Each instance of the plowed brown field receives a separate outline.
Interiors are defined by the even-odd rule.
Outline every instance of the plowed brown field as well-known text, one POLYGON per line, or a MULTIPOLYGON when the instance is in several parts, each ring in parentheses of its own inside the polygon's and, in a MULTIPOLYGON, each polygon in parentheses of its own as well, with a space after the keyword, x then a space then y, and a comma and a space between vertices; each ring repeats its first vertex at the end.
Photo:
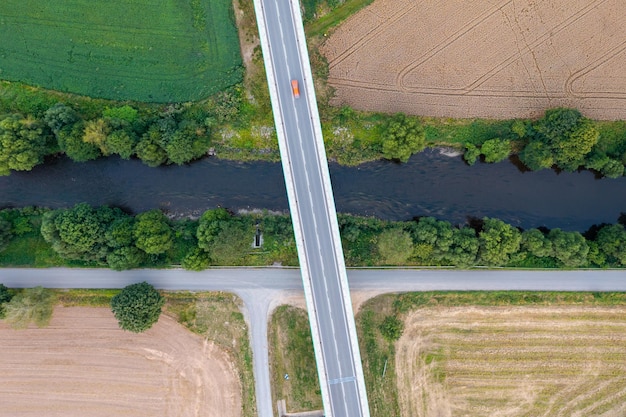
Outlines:
POLYGON ((587 116, 598 119, 626 119, 626 23, 626 2, 621 0, 430 0, 376 0, 369 6, 352 16, 333 33, 320 49, 328 60, 330 69, 329 84, 337 90, 332 105, 348 104, 357 109, 388 112, 401 112, 425 116, 502 118, 539 116, 546 108, 562 106, 577 107, 587 116))
POLYGON ((423 308, 410 313, 405 323, 405 331, 397 345, 396 366, 399 399, 403 417, 497 416, 502 417, 558 417, 621 417, 626 415, 626 307, 459 307, 455 308, 423 308))
POLYGON ((153 328, 139 335, 120 330, 110 310, 103 308, 61 308, 56 309, 49 327, 42 329, 13 330, 0 321, 0 416, 118 417, 123 416, 186 417, 190 416, 235 417, 241 415, 240 385, 236 371, 224 352, 190 332, 170 318, 163 315, 153 328))

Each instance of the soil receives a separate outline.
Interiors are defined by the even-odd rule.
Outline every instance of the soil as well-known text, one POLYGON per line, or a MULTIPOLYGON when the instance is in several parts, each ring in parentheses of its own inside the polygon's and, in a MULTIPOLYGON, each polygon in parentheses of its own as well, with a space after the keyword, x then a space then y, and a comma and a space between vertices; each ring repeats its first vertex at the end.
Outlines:
POLYGON ((167 316, 162 315, 158 323, 144 333, 136 334, 120 330, 110 310, 106 308, 56 307, 49 327, 41 329, 33 327, 25 330, 13 330, 4 322, 0 322, 0 397, 2 401, 0 416, 92 417, 129 416, 135 417, 154 416, 189 417, 193 416, 222 417, 241 417, 241 388, 237 372, 226 353, 208 341, 190 332, 167 316))
POLYGON ((396 346, 396 369, 400 408, 404 417, 503 416, 592 416, 615 417, 626 415, 626 307, 451 307, 418 309, 409 314, 405 321, 405 331, 396 346))
POLYGON ((626 25, 622 24, 626 11, 626 3, 621 0, 496 0, 492 1, 438 0, 378 0, 349 18, 332 33, 320 49, 329 62, 329 84, 337 90, 331 105, 348 105, 361 110, 395 112, 427 116, 467 118, 474 117, 497 118, 538 117, 548 108, 563 106, 579 108, 587 117, 606 120, 626 119, 626 75, 622 69, 626 66, 626 25))

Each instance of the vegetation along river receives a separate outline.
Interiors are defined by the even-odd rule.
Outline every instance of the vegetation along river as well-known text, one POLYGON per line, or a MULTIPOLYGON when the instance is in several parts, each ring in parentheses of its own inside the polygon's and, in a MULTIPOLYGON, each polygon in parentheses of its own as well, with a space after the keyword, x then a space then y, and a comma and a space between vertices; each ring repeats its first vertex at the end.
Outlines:
MULTIPOLYGON (((384 161, 372 162, 353 168, 330 164, 331 177, 338 212, 372 216, 390 220, 408 220, 415 216, 432 216, 455 223, 464 223, 468 216, 495 217, 524 228, 543 226, 568 230, 586 231, 593 224, 616 222, 621 212, 626 212, 626 177, 615 179, 595 179, 593 172, 559 173, 549 170, 522 173, 510 162, 467 166, 460 157, 448 157, 435 150, 428 150, 412 157, 408 163, 401 165, 384 161)), ((85 163, 75 163, 62 156, 36 167, 30 172, 15 172, 7 177, 0 177, 0 207, 45 206, 54 208, 68 207, 80 202, 101 205, 119 206, 135 213, 158 207, 175 216, 195 216, 210 208, 221 206, 237 211, 243 209, 264 209, 286 211, 288 207, 281 165, 277 163, 240 163, 208 158, 188 165, 151 168, 136 160, 127 161, 111 157, 85 163)))

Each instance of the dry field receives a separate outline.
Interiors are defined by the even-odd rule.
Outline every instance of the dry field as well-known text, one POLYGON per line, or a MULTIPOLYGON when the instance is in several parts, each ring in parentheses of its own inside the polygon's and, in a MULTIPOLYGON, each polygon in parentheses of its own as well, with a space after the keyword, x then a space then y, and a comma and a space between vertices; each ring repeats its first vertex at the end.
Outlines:
POLYGON ((417 309, 407 316, 405 331, 397 345, 396 366, 400 407, 404 417, 492 416, 505 417, 557 417, 620 417, 626 415, 626 307, 442 307, 417 309))
POLYGON ((537 116, 550 107, 567 106, 579 108, 587 116, 598 119, 626 119, 626 27, 623 23, 626 12, 626 3, 622 0, 436 0, 378 0, 351 17, 330 36, 320 50, 328 59, 330 69, 329 84, 337 89, 333 104, 348 104, 357 109, 414 114, 427 116, 504 118, 537 116))
POLYGON ((195 416, 234 417, 241 415, 240 383, 236 371, 224 352, 164 315, 153 328, 139 335, 120 330, 110 310, 106 308, 59 308, 54 312, 50 326, 43 329, 11 330, 4 322, 0 322, 0 395, 1 400, 0 416, 14 417, 25 416, 67 417, 78 416, 186 417, 195 416))

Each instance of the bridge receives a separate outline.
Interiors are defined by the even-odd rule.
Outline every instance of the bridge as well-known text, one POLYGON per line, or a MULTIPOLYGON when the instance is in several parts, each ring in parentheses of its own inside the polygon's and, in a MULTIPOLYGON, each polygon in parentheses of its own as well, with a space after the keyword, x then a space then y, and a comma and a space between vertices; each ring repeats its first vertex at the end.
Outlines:
POLYGON ((286 185, 300 263, 306 301, 308 309, 325 413, 326 417, 369 417, 369 410, 356 331, 330 179, 300 9, 299 0, 254 0, 256 13, 286 185))

